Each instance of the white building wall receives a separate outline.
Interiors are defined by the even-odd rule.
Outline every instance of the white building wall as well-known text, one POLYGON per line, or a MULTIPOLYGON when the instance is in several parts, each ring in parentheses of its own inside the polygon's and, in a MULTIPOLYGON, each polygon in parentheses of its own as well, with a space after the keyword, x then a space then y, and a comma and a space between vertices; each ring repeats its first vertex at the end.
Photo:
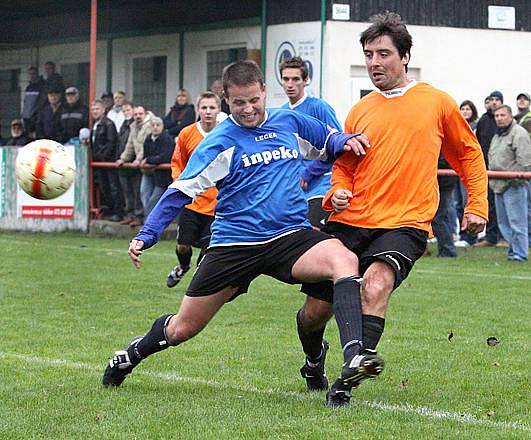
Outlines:
MULTIPOLYGON (((261 43, 261 33, 259 25, 258 26, 242 27, 237 28, 185 33, 184 38, 184 86, 190 93, 194 100, 201 93, 207 90, 210 86, 207 82, 207 51, 218 50, 240 47, 245 47, 249 50, 260 49, 261 43)), ((175 95, 172 98, 174 101, 175 95)))
MULTIPOLYGON (((413 38, 412 58, 409 65, 412 69, 415 77, 447 92, 459 103, 466 99, 471 99, 476 105, 480 115, 484 112, 483 99, 494 90, 500 90, 504 94, 505 102, 514 108, 517 94, 523 91, 531 92, 531 62, 530 51, 531 33, 526 32, 417 26, 412 25, 407 27, 413 38)), ((352 96, 352 78, 356 76, 362 82, 362 78, 368 80, 365 70, 363 53, 359 41, 360 33, 368 27, 369 23, 353 23, 328 21, 326 26, 324 60, 324 86, 323 95, 335 108, 342 123, 357 98, 352 96)))

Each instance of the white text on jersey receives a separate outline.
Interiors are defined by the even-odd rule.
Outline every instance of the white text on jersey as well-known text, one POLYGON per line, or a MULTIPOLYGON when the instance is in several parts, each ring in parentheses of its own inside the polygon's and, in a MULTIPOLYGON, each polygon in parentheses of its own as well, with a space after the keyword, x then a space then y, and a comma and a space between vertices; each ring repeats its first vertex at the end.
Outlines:
POLYGON ((242 155, 242 160, 245 168, 260 163, 268 164, 273 161, 276 161, 282 159, 297 159, 300 153, 295 149, 288 149, 284 146, 280 146, 278 149, 274 149, 270 151, 263 151, 249 155, 245 154, 242 155))

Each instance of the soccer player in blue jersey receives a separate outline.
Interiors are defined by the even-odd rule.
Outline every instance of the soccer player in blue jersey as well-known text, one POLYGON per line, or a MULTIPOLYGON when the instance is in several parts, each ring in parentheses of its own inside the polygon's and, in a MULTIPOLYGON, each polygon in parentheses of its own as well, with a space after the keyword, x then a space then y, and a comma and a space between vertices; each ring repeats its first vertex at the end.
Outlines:
MULTIPOLYGON (((339 133, 314 118, 286 110, 265 110, 265 87, 259 67, 253 61, 240 61, 225 67, 223 83, 232 114, 230 118, 218 125, 195 150, 183 172, 160 199, 141 230, 130 243, 129 256, 138 269, 142 252, 155 244, 163 230, 194 197, 214 185, 219 189, 210 245, 189 286, 177 314, 164 315, 156 319, 147 335, 133 340, 124 350, 117 351, 106 367, 102 383, 107 386, 119 386, 130 372, 147 356, 184 342, 199 333, 225 303, 246 292, 253 279, 263 273, 290 284, 333 280, 334 310, 343 346, 361 345, 362 335, 358 267, 358 259, 337 240, 312 228, 306 217, 307 204, 300 183, 301 157, 332 158, 346 150, 361 155, 369 144, 365 136, 339 133)), ((315 375, 321 379, 321 389, 329 385, 324 370, 324 353, 321 334, 312 333, 311 329, 320 330, 330 317, 330 307, 321 307, 325 302, 332 303, 332 298, 315 298, 307 296, 303 324, 308 331, 303 342, 303 350, 312 361, 315 375)), ((372 378, 374 370, 382 367, 381 358, 361 358, 359 363, 345 358, 353 377, 372 378)))
MULTIPOLYGON (((321 99, 307 95, 305 89, 308 83, 308 66, 301 57, 296 56, 285 60, 280 66, 282 86, 290 102, 285 103, 282 107, 307 114, 327 124, 336 130, 341 131, 341 127, 334 110, 327 102, 321 99)), ((308 203, 308 219, 314 228, 322 229, 330 213, 321 208, 323 199, 331 185, 332 163, 325 161, 303 159, 304 166, 301 178, 301 186, 305 193, 308 203)))

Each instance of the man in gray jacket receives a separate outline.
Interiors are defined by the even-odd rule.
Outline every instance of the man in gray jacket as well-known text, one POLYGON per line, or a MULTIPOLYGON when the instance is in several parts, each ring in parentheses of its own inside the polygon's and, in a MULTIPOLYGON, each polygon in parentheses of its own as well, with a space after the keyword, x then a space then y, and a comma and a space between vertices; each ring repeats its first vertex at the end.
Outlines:
MULTIPOLYGON (((528 184, 526 180, 516 179, 508 180, 490 179, 489 183, 490 187, 495 194, 495 201, 498 224, 502 234, 509 244, 508 255, 508 261, 527 261, 529 248, 528 227, 528 207, 527 198, 528 184)), ((490 170, 507 171, 531 171, 531 142, 530 137, 526 130, 517 124, 513 117, 511 108, 507 105, 503 105, 494 111, 494 115, 497 127, 497 131, 491 142, 488 156, 490 170)))
MULTIPOLYGON (((123 152, 115 163, 119 166, 123 165, 126 162, 131 162, 134 166, 139 166, 144 157, 144 142, 146 138, 152 131, 151 123, 152 113, 146 111, 141 105, 135 106, 133 114, 134 120, 130 127, 130 131, 127 143, 123 152)), ((137 217, 129 223, 132 226, 138 226, 142 225, 142 219, 137 217)), ((130 183, 140 186, 140 178, 133 176, 128 176, 135 181, 130 183)), ((138 186, 138 192, 140 189, 138 186)))

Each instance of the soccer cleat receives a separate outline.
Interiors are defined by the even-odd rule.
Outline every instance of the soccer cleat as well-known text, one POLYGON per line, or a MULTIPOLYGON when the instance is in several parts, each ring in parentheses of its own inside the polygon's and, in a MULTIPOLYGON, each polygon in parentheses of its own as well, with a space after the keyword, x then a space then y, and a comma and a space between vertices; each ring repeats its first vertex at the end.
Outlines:
POLYGON ((168 275, 167 278, 166 282, 168 287, 170 288, 174 287, 181 281, 185 274, 189 271, 190 267, 183 267, 179 265, 176 265, 168 275))
POLYGON ((349 405, 351 396, 351 387, 343 383, 341 379, 337 379, 328 392, 326 396, 326 402, 327 406, 334 408, 345 407, 349 405))
POLYGON ((308 359, 307 357, 304 366, 300 370, 301 375, 306 381, 308 390, 313 391, 320 391, 328 389, 328 379, 326 375, 325 369, 325 365, 327 352, 329 348, 329 343, 323 339, 322 347, 322 351, 321 358, 317 365, 313 366, 309 366, 308 359))
POLYGON ((375 350, 366 349, 354 356, 346 362, 343 365, 342 371, 339 379, 346 385, 350 386, 352 388, 357 388, 361 382, 367 379, 376 377, 383 371, 384 365, 384 359, 378 355, 375 350))
POLYGON ((131 341, 126 349, 123 350, 116 351, 114 355, 110 360, 104 372, 103 379, 103 385, 108 387, 112 386, 116 387, 120 386, 128 374, 130 374, 137 364, 133 364, 130 359, 127 349, 136 344, 143 338, 141 337, 136 337, 131 341))

